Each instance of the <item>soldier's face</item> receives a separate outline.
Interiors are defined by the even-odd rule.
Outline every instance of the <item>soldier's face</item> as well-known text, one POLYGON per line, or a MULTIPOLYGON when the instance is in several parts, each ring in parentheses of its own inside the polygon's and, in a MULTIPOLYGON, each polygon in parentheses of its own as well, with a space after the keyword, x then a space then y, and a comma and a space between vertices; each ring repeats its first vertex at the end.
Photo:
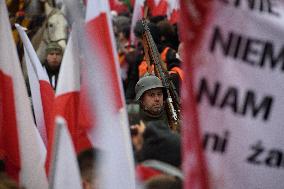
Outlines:
POLYGON ((59 68, 61 63, 62 57, 62 55, 60 51, 51 51, 51 52, 47 54, 47 62, 50 68, 54 69, 54 70, 59 68))
POLYGON ((163 92, 161 88, 154 88, 156 89, 151 89, 145 92, 142 97, 142 103, 144 110, 145 110, 152 114, 156 115, 160 114, 163 109, 163 92))

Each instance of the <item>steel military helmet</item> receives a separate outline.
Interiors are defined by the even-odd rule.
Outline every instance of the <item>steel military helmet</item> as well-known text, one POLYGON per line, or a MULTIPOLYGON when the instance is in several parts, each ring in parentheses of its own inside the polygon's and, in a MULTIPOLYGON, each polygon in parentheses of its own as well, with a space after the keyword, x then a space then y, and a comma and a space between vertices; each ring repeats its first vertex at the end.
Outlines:
POLYGON ((138 101, 142 95, 143 95, 145 91, 156 88, 164 88, 164 86, 162 84, 161 80, 157 77, 153 75, 149 75, 141 78, 137 83, 135 87, 135 93, 136 95, 135 100, 138 101))

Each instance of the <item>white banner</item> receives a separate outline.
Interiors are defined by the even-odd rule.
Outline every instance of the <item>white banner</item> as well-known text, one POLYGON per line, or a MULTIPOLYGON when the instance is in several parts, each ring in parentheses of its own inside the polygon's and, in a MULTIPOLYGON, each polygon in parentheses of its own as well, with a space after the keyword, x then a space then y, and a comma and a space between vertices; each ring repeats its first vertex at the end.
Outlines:
MULTIPOLYGON (((208 1, 208 10, 203 21, 202 36, 199 40, 197 53, 185 52, 188 56, 185 62, 191 62, 194 69, 193 76, 194 94, 197 100, 197 110, 201 133, 203 149, 206 153, 206 158, 210 188, 239 189, 243 188, 258 189, 284 189, 284 114, 284 6, 284 2, 269 0, 238 0, 216 1, 208 1)), ((195 10, 194 6, 190 6, 191 14, 200 16, 197 20, 202 18, 199 13, 204 14, 195 10)), ((189 33, 190 29, 185 29, 184 33, 189 33)))

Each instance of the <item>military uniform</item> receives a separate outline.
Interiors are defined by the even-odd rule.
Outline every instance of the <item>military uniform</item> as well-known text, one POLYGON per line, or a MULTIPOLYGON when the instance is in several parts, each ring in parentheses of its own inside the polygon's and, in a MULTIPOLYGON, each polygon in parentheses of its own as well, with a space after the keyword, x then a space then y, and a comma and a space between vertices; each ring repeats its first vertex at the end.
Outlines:
MULTIPOLYGON (((166 98, 166 94, 164 86, 162 84, 161 80, 157 77, 153 75, 149 75, 141 78, 137 83, 135 87, 135 91, 136 95, 135 100, 138 101, 139 101, 143 94, 147 91, 151 89, 160 88, 162 88, 164 95, 163 94, 164 99, 166 98)), ((166 124, 168 125, 168 121, 166 112, 164 108, 162 110, 159 114, 155 115, 150 113, 144 109, 143 108, 140 102, 140 112, 139 110, 140 118, 145 122, 146 126, 148 122, 153 121, 161 120, 162 121, 166 124)))

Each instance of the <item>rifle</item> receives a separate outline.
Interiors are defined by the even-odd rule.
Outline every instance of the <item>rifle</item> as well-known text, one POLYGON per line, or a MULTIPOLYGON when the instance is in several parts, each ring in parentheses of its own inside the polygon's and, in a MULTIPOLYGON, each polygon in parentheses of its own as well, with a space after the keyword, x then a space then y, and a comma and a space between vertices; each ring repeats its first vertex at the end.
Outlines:
POLYGON ((176 89, 174 85, 170 79, 165 63, 161 60, 160 54, 154 41, 147 24, 147 20, 144 18, 142 19, 143 31, 143 45, 145 53, 145 56, 148 67, 148 72, 149 72, 152 62, 154 65, 154 69, 155 75, 161 79, 162 83, 165 88, 167 96, 166 103, 166 107, 167 115, 169 123, 169 127, 174 131, 176 132, 180 132, 180 101, 176 89))

